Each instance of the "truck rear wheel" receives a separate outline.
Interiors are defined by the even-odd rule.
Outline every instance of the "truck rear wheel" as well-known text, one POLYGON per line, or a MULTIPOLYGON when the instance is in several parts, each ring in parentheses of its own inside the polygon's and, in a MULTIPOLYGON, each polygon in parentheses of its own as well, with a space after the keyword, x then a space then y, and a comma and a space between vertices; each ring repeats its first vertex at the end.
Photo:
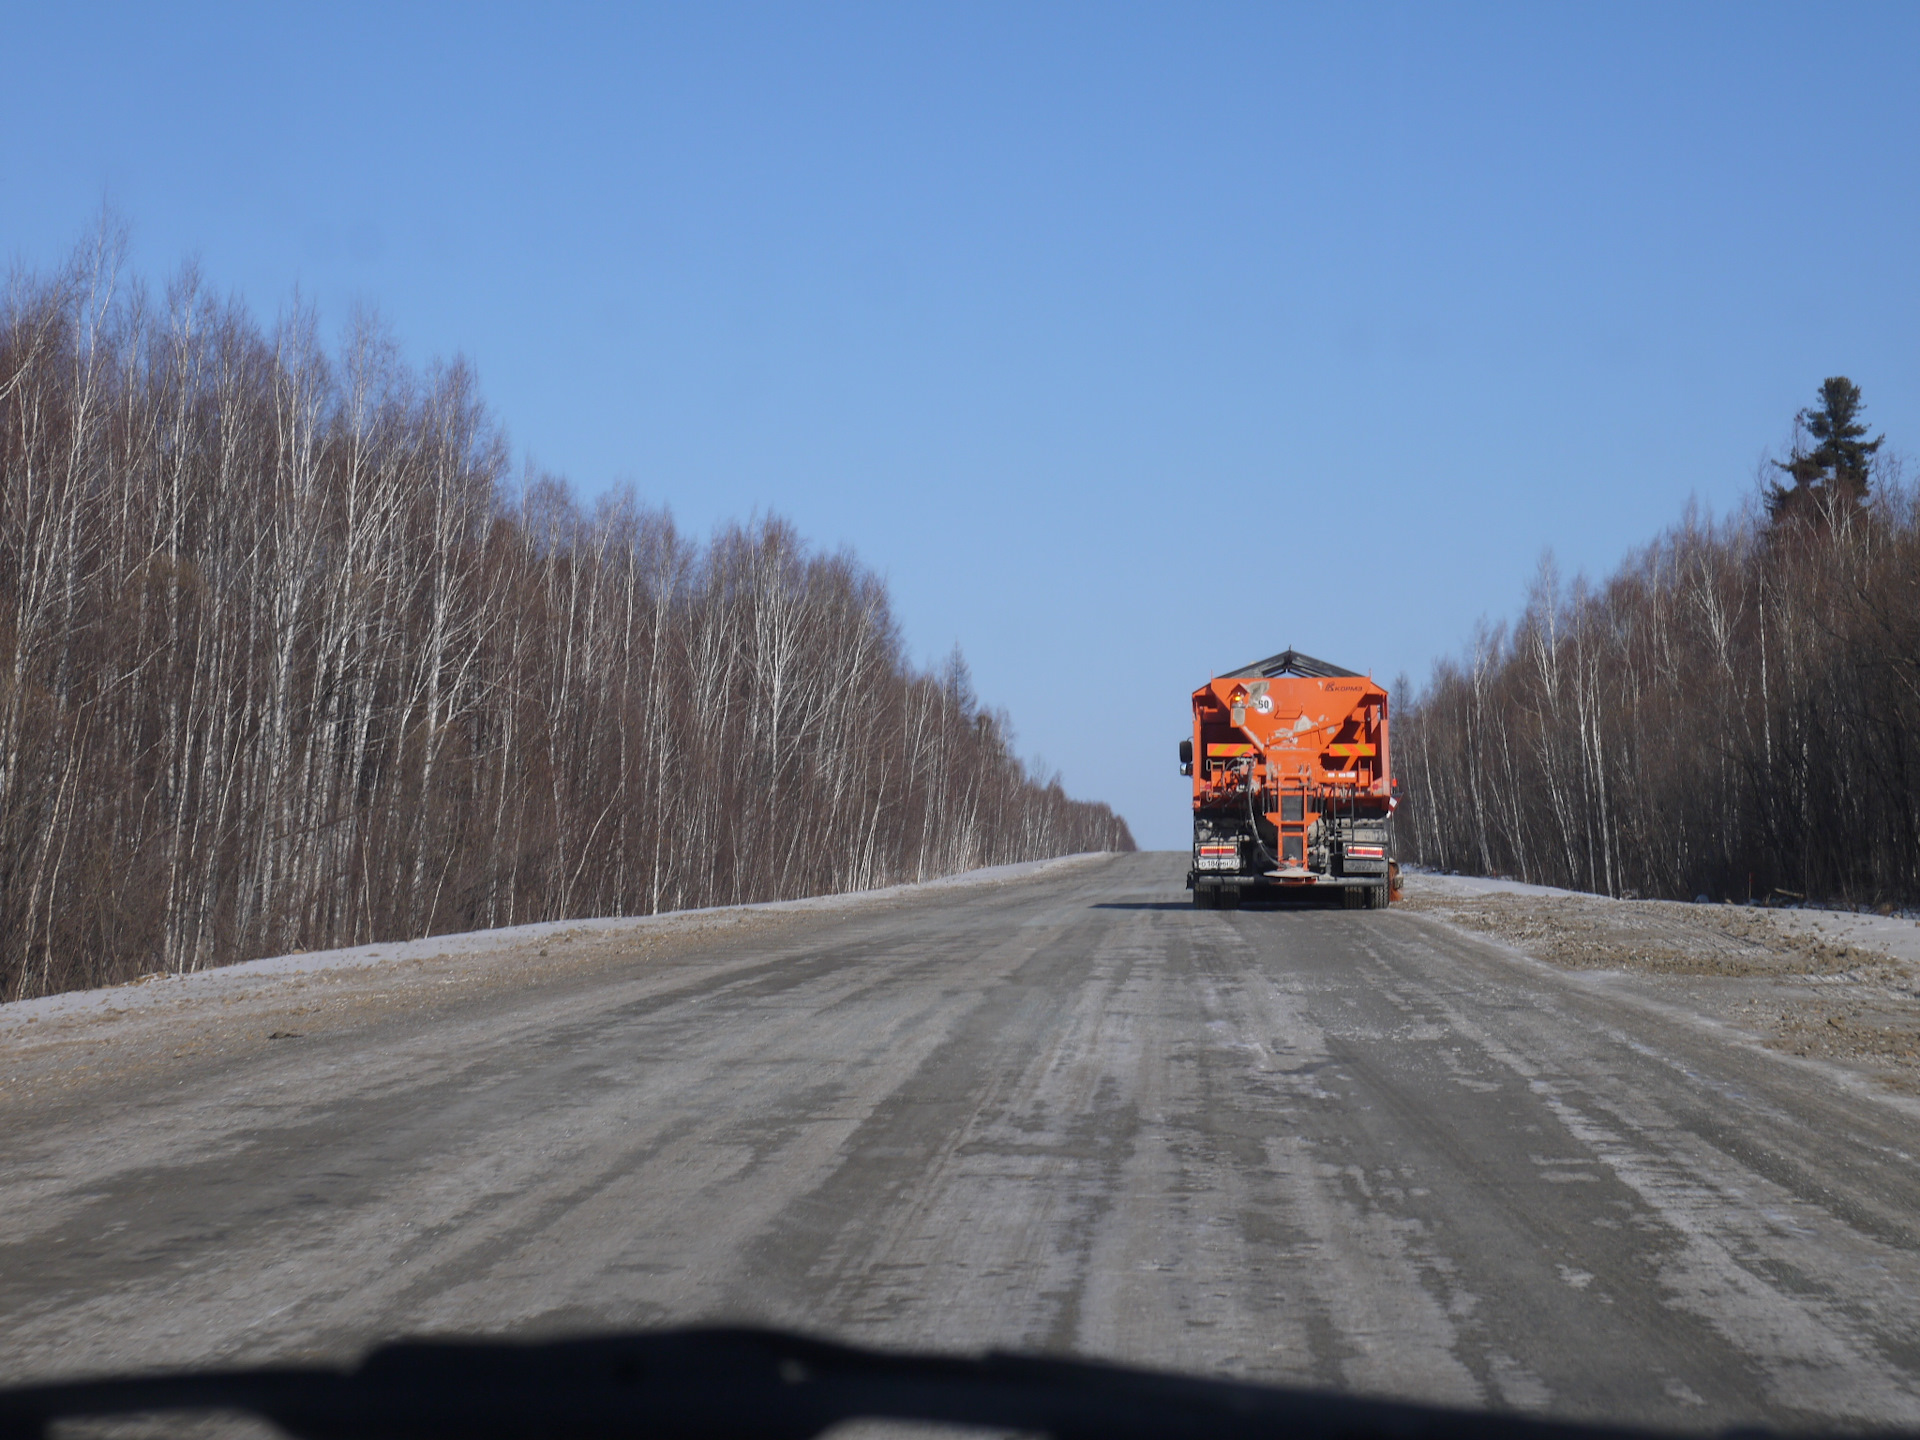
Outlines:
POLYGON ((1196 885, 1193 894, 1193 904, 1196 909, 1211 909, 1216 908, 1219 896, 1218 887, 1207 885, 1196 885))
POLYGON ((1241 897, 1241 888, 1237 886, 1222 886, 1219 897, 1221 909, 1240 909, 1241 897))

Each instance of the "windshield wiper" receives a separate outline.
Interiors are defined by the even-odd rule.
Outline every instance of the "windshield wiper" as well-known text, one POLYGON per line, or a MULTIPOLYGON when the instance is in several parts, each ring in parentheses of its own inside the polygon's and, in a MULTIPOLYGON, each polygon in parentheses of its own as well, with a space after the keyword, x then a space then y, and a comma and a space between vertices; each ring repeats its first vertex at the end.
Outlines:
POLYGON ((39 1440, 56 1419, 185 1410, 242 1410, 265 1418, 300 1440, 518 1440, 646 1436, 675 1440, 803 1440, 852 1418, 919 1421, 1047 1433, 1057 1440, 1285 1437, 1289 1440, 1645 1440, 1656 1432, 1567 1423, 1152 1372, 1101 1363, 999 1354, 962 1358, 870 1351, 765 1329, 688 1329, 541 1343, 498 1341, 414 1341, 381 1346, 350 1371, 309 1368, 235 1369, 0 1388, 0 1440, 39 1440))

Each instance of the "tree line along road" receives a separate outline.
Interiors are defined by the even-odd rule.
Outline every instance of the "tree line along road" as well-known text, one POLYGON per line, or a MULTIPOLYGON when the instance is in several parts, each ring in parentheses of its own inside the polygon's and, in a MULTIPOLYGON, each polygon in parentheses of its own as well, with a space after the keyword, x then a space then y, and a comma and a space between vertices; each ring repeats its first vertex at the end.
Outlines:
POLYGON ((769 1322, 863 1343, 952 1349, 1029 1348, 1375 1394, 1687 1427, 1920 1422, 1920 1254, 1912 1104, 1402 911, 1191 909, 1179 854, 1088 857, 962 883, 781 908, 529 933, 482 949, 425 941, 358 968, 263 976, 246 970, 0 1011, 0 1381, 193 1363, 349 1359, 380 1338, 432 1332, 540 1335, 713 1320, 769 1322))

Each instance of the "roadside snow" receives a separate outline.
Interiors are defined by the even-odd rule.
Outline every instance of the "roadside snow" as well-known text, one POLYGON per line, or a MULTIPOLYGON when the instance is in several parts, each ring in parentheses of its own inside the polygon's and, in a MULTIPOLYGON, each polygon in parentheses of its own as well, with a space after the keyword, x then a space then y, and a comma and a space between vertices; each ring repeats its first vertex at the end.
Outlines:
POLYGON ((1409 878, 1417 877, 1422 888, 1440 893, 1473 894, 1509 893, 1561 897, 1577 896, 1598 899, 1607 898, 1558 888, 1526 884, 1508 879, 1436 873, 1408 865, 1403 872, 1409 878))

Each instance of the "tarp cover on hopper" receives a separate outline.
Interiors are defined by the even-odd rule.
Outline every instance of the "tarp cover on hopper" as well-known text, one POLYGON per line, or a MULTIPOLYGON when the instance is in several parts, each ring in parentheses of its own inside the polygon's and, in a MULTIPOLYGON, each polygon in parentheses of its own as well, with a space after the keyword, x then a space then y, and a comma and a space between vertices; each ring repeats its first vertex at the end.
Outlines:
POLYGON ((1280 653, 1226 674, 1223 678, 1275 678, 1286 675, 1320 678, 1357 677, 1358 673, 1303 654, 1290 648, 1280 653))

